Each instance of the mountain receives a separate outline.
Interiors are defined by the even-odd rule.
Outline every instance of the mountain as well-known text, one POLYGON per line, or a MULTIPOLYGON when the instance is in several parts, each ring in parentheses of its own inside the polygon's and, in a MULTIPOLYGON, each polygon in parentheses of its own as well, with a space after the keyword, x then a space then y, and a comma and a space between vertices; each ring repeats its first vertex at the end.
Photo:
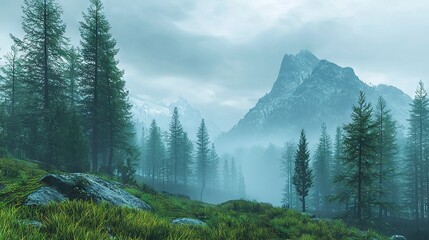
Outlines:
MULTIPOLYGON (((167 131, 169 128, 169 124, 175 107, 178 107, 179 117, 185 131, 187 131, 190 138, 195 140, 197 130, 203 117, 201 113, 187 102, 183 97, 179 97, 176 101, 168 104, 158 103, 151 101, 142 99, 138 97, 131 97, 130 100, 133 106, 132 111, 136 125, 139 134, 143 126, 149 128, 152 120, 155 119, 158 125, 163 131, 167 131)), ((213 139, 217 137, 221 132, 215 124, 207 119, 205 119, 210 138, 213 139)))
POLYGON ((382 96, 386 101, 394 117, 401 126, 407 126, 409 103, 413 100, 400 90, 392 86, 385 85, 369 86, 358 78, 352 68, 348 67, 344 68, 326 60, 321 60, 309 51, 304 50, 295 55, 286 54, 282 61, 278 77, 269 93, 262 97, 252 109, 228 132, 223 135, 217 140, 227 146, 231 142, 239 142, 243 145, 254 144, 262 144, 270 142, 281 144, 288 140, 296 140, 300 130, 305 129, 311 139, 316 140, 319 134, 321 123, 326 123, 330 132, 334 132, 335 128, 349 122, 352 107, 357 101, 359 91, 365 92, 368 101, 372 103, 375 110, 378 97, 382 96))

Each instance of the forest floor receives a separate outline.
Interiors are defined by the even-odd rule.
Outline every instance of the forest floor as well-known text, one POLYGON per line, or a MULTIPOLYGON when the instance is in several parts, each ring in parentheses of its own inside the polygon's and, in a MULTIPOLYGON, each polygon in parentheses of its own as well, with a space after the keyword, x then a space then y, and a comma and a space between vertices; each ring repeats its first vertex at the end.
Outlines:
POLYGON ((357 229, 348 227, 342 222, 338 220, 328 220, 312 219, 308 216, 293 210, 275 207, 269 204, 243 200, 234 200, 216 205, 166 195, 155 191, 144 185, 130 185, 124 189, 149 204, 155 210, 147 211, 81 201, 71 201, 40 207, 24 207, 23 203, 29 194, 43 185, 39 180, 48 173, 40 168, 37 164, 15 159, 4 159, 0 160, 0 239, 59 239, 63 240, 72 239, 198 239, 304 239, 387 239, 373 231, 361 231, 357 229), (205 222, 207 226, 181 225, 171 224, 172 219, 183 217, 199 219, 205 222))

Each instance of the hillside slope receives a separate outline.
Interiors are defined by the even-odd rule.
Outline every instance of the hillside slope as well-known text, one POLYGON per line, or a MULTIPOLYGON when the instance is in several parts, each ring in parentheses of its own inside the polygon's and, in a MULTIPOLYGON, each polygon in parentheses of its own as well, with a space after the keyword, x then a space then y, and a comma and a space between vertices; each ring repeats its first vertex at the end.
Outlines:
POLYGON ((127 186, 125 190, 140 198, 153 207, 155 211, 145 211, 113 206, 106 204, 97 205, 90 202, 74 201, 54 204, 44 207, 27 207, 22 204, 27 195, 42 185, 39 179, 47 173, 35 164, 13 159, 0 159, 0 239, 384 239, 374 232, 362 232, 356 229, 348 228, 340 221, 328 221, 313 219, 296 211, 273 207, 269 204, 238 200, 215 205, 168 196, 158 193, 144 186, 127 186), (203 220, 208 226, 176 225, 171 223, 172 218, 189 217, 203 220))

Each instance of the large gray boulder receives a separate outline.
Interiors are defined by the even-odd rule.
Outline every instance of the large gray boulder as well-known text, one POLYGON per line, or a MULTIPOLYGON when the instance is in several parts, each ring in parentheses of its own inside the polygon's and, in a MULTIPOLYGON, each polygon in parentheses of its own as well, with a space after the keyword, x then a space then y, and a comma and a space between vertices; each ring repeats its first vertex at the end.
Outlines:
POLYGON ((191 218, 179 218, 172 220, 173 225, 174 224, 185 225, 193 225, 202 226, 206 226, 208 225, 204 222, 200 220, 191 218))
MULTIPOLYGON (((150 206, 138 198, 121 189, 118 184, 112 184, 96 176, 79 173, 73 173, 69 174, 49 174, 42 178, 41 181, 51 188, 55 190, 70 200, 89 200, 97 203, 106 202, 113 205, 148 210, 153 210, 150 206)), ((53 199, 51 200, 55 201, 57 200, 53 199)))
POLYGON ((42 187, 28 196, 24 204, 28 206, 39 205, 46 205, 50 203, 66 201, 67 199, 64 195, 60 193, 56 190, 50 187, 42 187))

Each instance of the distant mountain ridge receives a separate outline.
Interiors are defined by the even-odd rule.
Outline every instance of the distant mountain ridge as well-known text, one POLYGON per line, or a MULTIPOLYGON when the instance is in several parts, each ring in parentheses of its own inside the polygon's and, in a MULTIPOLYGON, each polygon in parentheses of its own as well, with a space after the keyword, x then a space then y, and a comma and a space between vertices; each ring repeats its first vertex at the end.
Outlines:
MULTIPOLYGON (((168 131, 172 115, 175 107, 178 107, 179 118, 183 126, 184 130, 188 132, 188 136, 192 139, 195 139, 197 130, 203 117, 201 113, 187 102, 186 98, 180 97, 177 100, 167 104, 163 103, 159 103, 137 97, 131 97, 130 100, 133 106, 131 111, 137 128, 138 134, 140 134, 141 128, 144 127, 148 129, 153 119, 155 119, 159 127, 164 131, 168 131)), ((212 140, 217 137, 221 132, 215 124, 208 119, 205 119, 211 141, 212 140)))
POLYGON ((394 117, 400 125, 407 126, 407 121, 409 104, 412 100, 409 96, 393 86, 384 85, 370 86, 359 79, 352 68, 348 67, 344 68, 326 60, 320 60, 309 51, 304 50, 295 55, 286 54, 282 61, 278 77, 269 93, 262 97, 252 109, 228 132, 220 136, 219 142, 224 143, 239 141, 243 143, 247 142, 252 144, 272 142, 281 143, 289 139, 295 139, 301 128, 314 135, 309 137, 317 138, 321 125, 324 121, 331 131, 349 121, 352 106, 357 102, 359 90, 365 92, 368 100, 375 108, 379 95, 385 99, 394 117))

